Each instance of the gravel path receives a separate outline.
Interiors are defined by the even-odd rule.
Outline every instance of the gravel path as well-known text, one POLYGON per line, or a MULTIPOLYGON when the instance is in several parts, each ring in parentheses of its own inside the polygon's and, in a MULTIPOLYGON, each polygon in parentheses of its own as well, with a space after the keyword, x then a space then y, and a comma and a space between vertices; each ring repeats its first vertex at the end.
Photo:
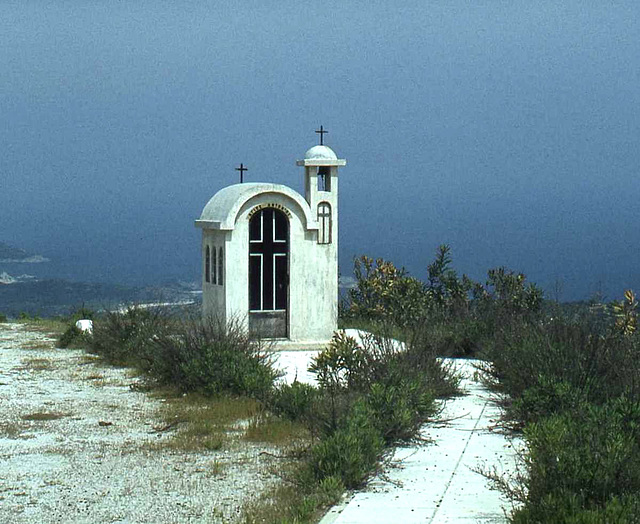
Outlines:
POLYGON ((0 523, 174 523, 223 522, 233 518, 247 500, 260 494, 278 480, 269 470, 269 456, 260 455, 261 447, 238 442, 220 451, 190 453, 154 449, 150 445, 170 437, 170 432, 158 433, 152 429, 163 424, 156 415, 163 402, 131 389, 132 380, 126 370, 104 366, 82 351, 54 349, 51 338, 19 324, 0 324, 0 523))

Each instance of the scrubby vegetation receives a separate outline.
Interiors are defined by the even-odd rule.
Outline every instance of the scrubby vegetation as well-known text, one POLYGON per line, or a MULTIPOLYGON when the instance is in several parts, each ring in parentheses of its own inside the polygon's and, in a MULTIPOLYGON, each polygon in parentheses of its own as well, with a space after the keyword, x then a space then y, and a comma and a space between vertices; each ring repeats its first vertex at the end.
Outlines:
POLYGON ((242 395, 259 399, 265 398, 273 386, 278 374, 272 364, 269 348, 262 341, 250 339, 237 320, 224 323, 215 318, 203 320, 189 317, 179 318, 166 314, 161 308, 145 308, 132 306, 123 311, 108 312, 95 321, 89 349, 99 354, 111 364, 127 366, 136 368, 157 385, 171 385, 184 392, 195 392, 211 397, 222 395, 242 395))
POLYGON ((379 259, 375 261, 364 256, 355 261, 356 285, 349 293, 346 303, 342 305, 342 325, 368 329, 381 321, 397 327, 394 334, 401 337, 417 328, 424 340, 434 347, 435 353, 441 356, 477 356, 485 345, 504 327, 518 321, 535 323, 543 318, 544 303, 542 291, 536 285, 526 282, 525 275, 502 268, 490 269, 484 284, 473 281, 465 275, 459 277, 452 268, 450 250, 447 245, 439 246, 434 262, 428 266, 428 277, 426 283, 408 275, 404 269, 398 269, 390 262, 379 259))
MULTIPOLYGON (((327 348, 317 356, 311 369, 318 376, 318 388, 302 384, 276 385, 277 373, 273 365, 269 348, 260 341, 250 339, 238 322, 221 323, 213 317, 204 320, 165 314, 163 310, 131 306, 123 311, 107 312, 95 316, 84 310, 70 317, 70 326, 62 336, 60 346, 83 345, 112 364, 134 367, 155 387, 170 386, 181 392, 195 394, 215 404, 226 398, 253 399, 260 406, 248 422, 246 439, 279 442, 285 434, 293 441, 304 440, 304 446, 295 446, 296 466, 285 474, 285 487, 278 492, 278 521, 312 521, 326 505, 336 501, 345 489, 359 487, 376 471, 390 446, 398 442, 416 439, 420 426, 437 412, 436 398, 457 394, 457 381, 450 369, 437 360, 439 346, 433 343, 423 320, 400 323, 384 315, 366 318, 376 334, 359 341, 338 333, 327 348), (94 318, 93 334, 80 333, 74 326, 80 316, 94 318), (292 493, 286 486, 295 486, 295 496, 288 498, 292 493)), ((246 510, 246 522, 263 522, 272 501, 246 510)), ((189 449, 195 449, 202 438, 203 424, 197 426, 185 415, 190 434, 189 449)), ((210 425, 216 446, 223 442, 219 425, 210 425)), ((198 403, 198 413, 205 409, 198 403)))
POLYGON ((437 361, 433 346, 427 345, 419 332, 404 332, 407 341, 404 345, 388 336, 389 331, 397 331, 398 326, 379 324, 372 335, 359 341, 338 332, 327 348, 314 359, 310 369, 317 377, 318 387, 297 383, 280 385, 264 400, 268 409, 282 419, 305 425, 312 436, 311 445, 301 453, 298 467, 286 475, 287 484, 279 489, 276 494, 278 511, 274 513, 272 500, 251 509, 246 514, 245 522, 311 522, 323 507, 336 501, 345 489, 358 488, 376 471, 390 446, 399 442, 417 439, 420 426, 437 412, 436 398, 457 394, 457 380, 450 368, 437 361))
POLYGON ((316 388, 301 384, 283 385, 276 389, 269 403, 270 408, 281 416, 306 423, 314 435, 318 436, 318 444, 313 447, 306 474, 320 483, 332 478, 348 488, 359 487, 375 470, 387 446, 416 438, 419 427, 437 412, 435 398, 456 394, 457 381, 450 369, 437 362, 429 347, 420 345, 418 337, 413 338, 405 346, 383 335, 372 335, 363 339, 361 343, 343 333, 335 335, 329 346, 314 359, 310 369, 316 376, 320 387, 316 388))
POLYGON ((95 311, 83 305, 76 309, 68 316, 63 319, 68 325, 62 334, 58 337, 58 347, 63 348, 85 348, 90 345, 92 339, 89 333, 84 332, 76 326, 76 322, 82 319, 93 320, 96 316, 95 311))
MULTIPOLYGON (((264 503, 252 505, 243 516, 246 522, 311 522, 326 505, 336 501, 345 488, 359 487, 376 471, 390 445, 418 438, 418 428, 437 413, 436 398, 457 394, 457 379, 438 356, 477 356, 488 385, 504 395, 504 426, 523 436, 527 446, 522 472, 513 480, 486 473, 516 504, 509 521, 517 524, 556 523, 636 522, 640 513, 640 340, 637 330, 637 302, 629 290, 622 301, 578 309, 544 300, 541 290, 519 273, 500 268, 489 270, 485 282, 476 282, 453 271, 448 247, 440 247, 423 283, 387 261, 361 257, 355 264, 356 284, 341 307, 341 326, 363 328, 373 334, 359 342, 338 332, 328 347, 316 357, 311 368, 318 380, 318 387, 297 383, 278 386, 268 347, 248 337, 238 324, 178 318, 155 310, 132 307, 124 311, 96 316, 93 336, 82 339, 70 327, 69 340, 81 342, 113 364, 133 366, 154 383, 197 394, 204 404, 231 398, 251 399, 255 410, 250 419, 247 439, 279 441, 283 435, 304 434, 304 445, 295 447, 296 464, 282 467, 283 484, 264 503)), ((222 442, 217 427, 214 443, 222 442)))
POLYGON ((515 479, 505 479, 489 472, 485 474, 517 504, 509 520, 518 524, 549 523, 640 523, 640 339, 637 333, 637 303, 633 292, 627 291, 623 300, 608 304, 592 303, 590 308, 563 305, 543 300, 542 292, 534 285, 527 283, 524 275, 501 268, 490 270, 485 283, 477 283, 464 276, 460 277, 450 268, 449 248, 442 246, 428 270, 428 281, 421 282, 385 261, 363 257, 356 262, 357 284, 342 308, 346 325, 367 326, 373 320, 385 319, 401 325, 422 324, 428 341, 439 355, 475 355, 484 361, 485 379, 494 390, 506 394, 504 426, 522 434, 527 446, 523 470, 515 479))
POLYGON ((624 300, 608 306, 608 325, 601 322, 602 308, 594 312, 593 322, 584 317, 577 321, 561 316, 539 323, 518 323, 499 331, 483 353, 490 363, 487 369, 489 380, 493 387, 508 394, 511 401, 505 406, 507 423, 523 431, 528 450, 525 460, 525 472, 515 483, 503 487, 522 508, 514 512, 512 521, 519 524, 545 522, 589 523, 602 522, 638 523, 640 516, 640 363, 638 358, 640 342, 636 333, 636 301, 632 292, 626 291, 624 300))

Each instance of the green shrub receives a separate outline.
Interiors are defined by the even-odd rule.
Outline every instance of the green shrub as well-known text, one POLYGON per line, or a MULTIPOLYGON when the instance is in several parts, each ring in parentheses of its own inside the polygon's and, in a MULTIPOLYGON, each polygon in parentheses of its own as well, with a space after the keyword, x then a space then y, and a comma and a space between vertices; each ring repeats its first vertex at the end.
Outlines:
POLYGON ((339 476, 329 476, 322 479, 318 487, 318 502, 326 507, 337 503, 345 489, 345 487, 339 476))
POLYGON ((314 373, 321 388, 357 389, 362 390, 371 379, 371 374, 375 372, 372 368, 378 364, 375 359, 376 355, 359 345, 353 337, 348 336, 343 332, 336 332, 327 347, 327 348, 314 357, 308 371, 314 373))
POLYGON ((459 386, 460 378, 455 371, 454 363, 444 361, 439 357, 447 354, 442 344, 443 340, 435 333, 439 326, 423 323, 413 326, 406 343, 406 350, 398 355, 400 364, 397 369, 401 376, 408 377, 414 376, 421 379, 433 393, 437 397, 449 397, 459 394, 459 386))
MULTIPOLYGON (((555 320, 543 320, 539 315, 513 314, 508 321, 496 325, 496 330, 483 346, 482 355, 490 361, 489 381, 494 388, 508 394, 512 399, 505 416, 523 426, 527 449, 525 457, 526 475, 517 477, 515 486, 507 487, 504 492, 517 495, 522 506, 513 513, 511 521, 518 524, 553 523, 639 522, 640 493, 640 362, 637 357, 640 346, 640 339, 635 332, 635 303, 633 293, 626 292, 626 302, 618 303, 613 315, 603 316, 602 312, 563 315, 559 307, 554 312, 555 320)), ((492 316, 498 309, 518 311, 518 302, 510 304, 505 287, 499 294, 501 304, 487 315, 492 316)), ((529 303, 529 312, 536 308, 529 303)))
POLYGON ((456 319, 434 319, 412 326, 412 330, 406 333, 406 338, 409 343, 413 340, 417 344, 428 347, 430 352, 439 357, 460 357, 467 358, 472 357, 480 351, 484 340, 483 326, 476 320, 469 317, 456 319))
POLYGON ((77 328, 74 322, 59 337, 57 345, 60 348, 71 348, 90 347, 92 343, 92 335, 77 328))
POLYGON ((211 317, 203 320, 188 319, 179 324, 174 330, 155 337, 152 342, 153 356, 150 360, 149 371, 163 381, 173 383, 185 391, 197 391, 207 395, 218 395, 222 393, 245 395, 261 399, 268 397, 279 374, 274 367, 270 352, 261 341, 251 340, 238 321, 223 322, 218 319, 211 317))
POLYGON ((536 321, 543 305, 543 291, 532 283, 526 283, 526 276, 507 269, 503 267, 488 270, 485 292, 478 297, 480 306, 486 308, 484 314, 490 313, 495 317, 502 318, 518 317, 536 321))
POLYGON ((96 319, 93 324, 92 351, 101 355, 110 363, 117 365, 128 365, 140 368, 145 371, 149 371, 159 360, 156 355, 155 348, 155 342, 158 337, 166 335, 171 332, 172 322, 160 309, 144 308, 135 305, 127 307, 124 311, 110 311, 96 319))
POLYGON ((637 329, 638 302, 633 291, 629 289, 624 292, 624 299, 621 301, 614 301, 610 306, 610 311, 614 321, 612 328, 613 332, 625 337, 633 336, 637 329))
POLYGON ((502 267, 489 270, 485 284, 476 283, 465 275, 459 276, 451 267, 450 247, 441 244, 438 249, 434 261, 428 265, 428 278, 426 283, 408 275, 404 269, 398 269, 391 262, 380 259, 374 260, 365 256, 356 259, 354 265, 355 287, 349 291, 348 298, 341 307, 342 322, 369 329, 371 323, 382 322, 389 323, 402 332, 395 338, 406 339, 406 331, 411 331, 419 324, 437 325, 441 328, 432 332, 441 336, 442 350, 441 356, 474 356, 486 340, 492 338, 495 331, 513 323, 538 322, 543 318, 543 293, 536 285, 527 282, 524 274, 515 272, 502 267))
MULTIPOLYGON (((371 421, 387 443, 413 438, 420 425, 435 413, 435 397, 456 394, 458 381, 450 367, 438 360, 433 347, 426 344, 428 338, 416 330, 408 344, 401 344, 387 336, 363 334, 361 343, 343 333, 336 334, 326 350, 316 356, 309 369, 316 374, 320 388, 319 395, 322 399, 322 406, 314 406, 313 414, 322 430, 329 433, 340 427, 355 403, 361 397, 370 409, 371 421)), ((380 326, 379 332, 384 333, 387 328, 380 326)))
POLYGON ((448 395, 456 391, 457 382, 449 366, 442 363, 437 357, 438 347, 432 343, 429 332, 422 327, 427 324, 422 324, 413 330, 406 344, 400 343, 387 335, 391 327, 384 324, 377 324, 377 334, 363 333, 361 343, 341 332, 336 333, 326 349, 314 357, 308 370, 315 374, 321 388, 367 392, 374 383, 391 383, 417 374, 424 379, 437 396, 448 395))
POLYGON ((278 375, 272 363, 269 351, 258 341, 251 340, 238 321, 225 323, 213 318, 203 320, 189 318, 179 322, 157 309, 148 309, 132 306, 121 312, 109 312, 95 320, 91 348, 111 363, 136 367, 161 384, 171 384, 184 391, 196 391, 209 396, 224 394, 246 395, 258 398, 267 398, 278 375))
POLYGON ((485 347, 482 355, 491 362, 489 372, 495 386, 517 399, 521 397, 527 389, 540 386, 540 376, 548 381, 565 383, 581 393, 588 401, 603 404, 607 399, 625 394, 640 396, 640 392, 636 386, 640 373, 640 363, 636 357, 638 346, 638 339, 626 338, 611 334, 604 336, 593 333, 588 325, 573 325, 560 322, 554 322, 549 324, 526 324, 512 325, 496 334, 493 342, 485 347))
POLYGON ((509 418, 515 419, 525 424, 537 421, 548 416, 559 413, 569 412, 584 406, 585 400, 585 392, 577 389, 567 382, 542 375, 538 375, 536 384, 524 391, 520 397, 516 399, 508 409, 509 418))
POLYGON ((633 496, 613 497, 603 507, 593 508, 584 508, 582 499, 574 494, 566 493, 555 493, 547 496, 535 507, 525 507, 518 510, 511 519, 512 524, 538 524, 542 523, 565 524, 640 524, 640 496, 633 496))
POLYGON ((314 476, 320 481, 333 477, 339 478, 346 488, 351 489, 361 486, 375 469, 383 451, 384 442, 382 437, 371 421, 370 409, 361 401, 354 405, 353 411, 346 424, 324 439, 312 449, 312 454, 310 466, 314 476))
POLYGON ((636 496, 640 491, 640 405, 625 399, 616 399, 602 406, 584 405, 577 410, 548 417, 525 428, 525 435, 528 451, 526 462, 528 476, 526 482, 526 509, 523 513, 529 521, 515 518, 515 522, 552 522, 544 519, 553 511, 570 516, 576 514, 576 509, 594 512, 613 511, 613 507, 606 509, 616 499, 636 496))
POLYGON ((428 267, 428 281, 425 283, 409 275, 404 268, 397 269, 393 263, 380 259, 374 260, 366 256, 355 259, 354 264, 355 287, 349 291, 348 299, 341 309, 344 315, 369 321, 384 321, 403 328, 408 327, 427 318, 457 318, 467 315, 469 311, 471 291, 479 286, 464 275, 461 279, 451 267, 450 247, 442 244, 438 249, 435 260, 428 267))
POLYGON ((0 323, 6 323, 8 320, 7 316, 4 314, 0 313, 0 323))
POLYGON ((366 403, 370 411, 370 416, 372 423, 387 444, 391 444, 400 441, 407 441, 414 438, 420 427, 427 419, 435 414, 435 399, 433 393, 418 380, 414 378, 413 380, 401 380, 396 384, 374 384, 366 397, 366 403))
MULTIPOLYGON (((460 279, 451 267, 452 262, 449 245, 439 245, 434 261, 428 265, 428 271, 427 292, 430 298, 430 307, 431 317, 435 313, 436 318, 443 316, 449 318, 461 318, 468 315, 469 311, 471 291, 479 285, 464 275, 460 279)), ((424 315, 418 319, 424 319, 424 315)))
POLYGON ((285 384, 280 385, 274 389, 268 404, 271 411, 278 415, 294 421, 300 421, 307 420, 311 417, 314 405, 320 395, 318 389, 310 385, 294 381, 291 385, 285 384))
POLYGON ((349 291, 349 304, 345 311, 349 316, 369 320, 392 322, 396 325, 403 326, 415 320, 423 315, 429 304, 429 296, 423 283, 407 274, 405 270, 396 268, 392 263, 381 259, 374 260, 365 256, 354 260, 354 272, 356 280, 356 286, 349 291))

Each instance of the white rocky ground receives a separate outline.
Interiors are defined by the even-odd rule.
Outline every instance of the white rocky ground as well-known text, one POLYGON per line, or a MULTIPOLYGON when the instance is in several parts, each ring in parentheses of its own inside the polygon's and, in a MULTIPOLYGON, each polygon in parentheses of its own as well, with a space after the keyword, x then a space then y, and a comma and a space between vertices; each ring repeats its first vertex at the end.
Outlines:
POLYGON ((101 366, 81 351, 53 349, 50 338, 18 324, 0 324, 0 523, 169 523, 222 522, 232 518, 246 501, 257 496, 278 480, 269 470, 269 455, 260 455, 261 447, 238 442, 220 451, 190 453, 155 449, 148 445, 170 437, 170 433, 153 431, 163 422, 156 415, 162 401, 131 389, 132 380, 126 370, 101 366), (22 418, 35 413, 64 415, 54 420, 26 420, 22 418))
MULTIPOLYGON (((151 445, 170 437, 170 433, 153 431, 163 422, 156 416, 162 401, 129 388, 134 381, 125 370, 101 366, 81 351, 53 349, 49 338, 17 324, 0 324, 0 523, 174 523, 225 522, 237 515, 242 505, 280 480, 270 473, 270 455, 261 455, 262 447, 238 442, 221 451, 190 453, 154 449, 151 445), (21 418, 34 413, 61 414, 62 418, 46 421, 31 421, 21 418)), ((494 466, 507 473, 514 471, 517 443, 492 430, 499 413, 485 389, 477 382, 472 361, 457 361, 467 395, 448 401, 442 416, 448 422, 425 425, 423 435, 434 440, 433 444, 397 448, 394 456, 399 465, 376 478, 365 490, 348 495, 346 502, 331 510, 322 521, 346 524, 404 522, 454 523, 459 522, 505 523, 505 502, 474 469, 494 466)), ((284 381, 314 382, 307 368, 316 351, 286 351, 279 354, 279 366, 286 371, 284 381)), ((356 337, 360 334, 350 330, 348 334, 356 337)))

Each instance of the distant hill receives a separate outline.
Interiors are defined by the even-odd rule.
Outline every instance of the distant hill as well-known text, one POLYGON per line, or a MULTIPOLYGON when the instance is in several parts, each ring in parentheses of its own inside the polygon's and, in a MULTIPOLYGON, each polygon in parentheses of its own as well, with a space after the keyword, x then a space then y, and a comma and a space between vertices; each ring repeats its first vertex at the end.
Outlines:
POLYGON ((40 255, 30 253, 22 249, 14 247, 0 241, 0 263, 35 263, 48 262, 48 259, 40 255))

